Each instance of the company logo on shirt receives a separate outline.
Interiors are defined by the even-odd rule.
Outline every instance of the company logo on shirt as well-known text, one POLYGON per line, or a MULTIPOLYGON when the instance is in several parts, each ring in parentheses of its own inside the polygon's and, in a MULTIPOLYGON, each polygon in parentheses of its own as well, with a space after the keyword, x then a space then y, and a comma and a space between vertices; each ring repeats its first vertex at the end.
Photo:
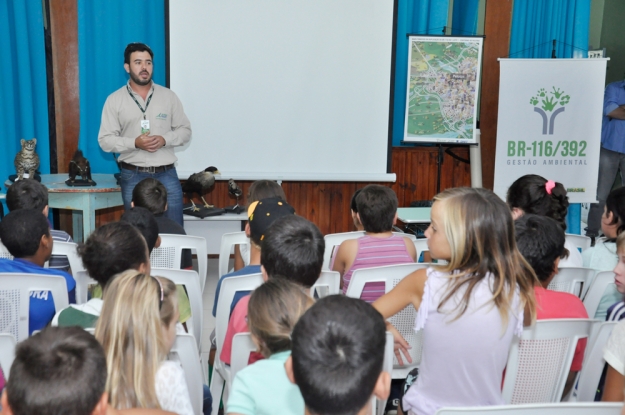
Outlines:
POLYGON ((159 113, 156 117, 157 119, 166 120, 167 118, 167 114, 161 113, 159 113))

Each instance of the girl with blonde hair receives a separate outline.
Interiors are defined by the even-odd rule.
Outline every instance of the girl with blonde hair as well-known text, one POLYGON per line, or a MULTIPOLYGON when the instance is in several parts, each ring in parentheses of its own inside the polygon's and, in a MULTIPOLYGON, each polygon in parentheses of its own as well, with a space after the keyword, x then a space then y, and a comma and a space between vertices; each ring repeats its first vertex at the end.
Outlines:
MULTIPOLYGON (((416 381, 406 393, 403 399, 404 413, 425 415, 434 413, 442 406, 476 406, 504 404, 501 394, 502 375, 513 336, 522 334, 525 308, 528 312, 527 323, 535 320, 535 303, 533 287, 537 277, 517 249, 512 217, 506 204, 492 192, 484 189, 454 188, 445 191, 435 196, 431 214, 431 224, 425 233, 431 257, 449 262, 417 271, 407 276, 391 291, 372 304, 387 319, 411 304, 417 311, 415 330, 423 330, 422 360, 416 381)), ((396 343, 396 355, 401 363, 401 353, 411 362, 407 350, 408 344, 391 324, 387 323, 388 329, 393 332, 396 343)))
POLYGON ((106 391, 109 395, 110 404, 116 409, 139 408, 153 408, 171 411, 181 415, 194 415, 183 371, 178 363, 165 360, 176 338, 176 326, 179 316, 175 284, 171 280, 161 277, 156 277, 133 270, 128 270, 116 276, 109 284, 104 294, 104 302, 101 314, 96 327, 95 336, 102 345, 106 356, 108 375, 106 385, 106 391))
POLYGON ((275 414, 278 407, 280 414, 299 415, 304 413, 304 402, 298 387, 289 381, 284 366, 291 353, 291 333, 298 320, 313 303, 313 301, 302 286, 282 278, 272 278, 260 286, 252 293, 248 307, 248 325, 252 338, 265 359, 256 362, 236 374, 226 408, 228 414, 254 415, 275 414))

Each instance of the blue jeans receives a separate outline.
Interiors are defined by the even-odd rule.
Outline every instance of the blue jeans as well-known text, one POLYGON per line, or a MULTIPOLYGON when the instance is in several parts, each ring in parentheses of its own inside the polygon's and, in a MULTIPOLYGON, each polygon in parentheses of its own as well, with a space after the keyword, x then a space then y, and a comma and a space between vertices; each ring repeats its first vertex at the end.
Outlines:
POLYGON ((203 385, 203 415, 211 415, 212 409, 212 404, 213 400, 212 395, 211 395, 209 386, 205 385, 203 385))
POLYGON ((181 185, 175 168, 171 168, 164 172, 158 173, 139 172, 135 170, 131 170, 122 168, 121 171, 120 183, 122 191, 122 196, 125 210, 131 209, 132 194, 134 187, 141 181, 146 178, 153 178, 161 182, 165 187, 167 191, 167 198, 168 208, 164 215, 177 223, 181 226, 184 226, 183 219, 183 197, 181 185))
POLYGON ((586 236, 593 237, 597 237, 601 228, 601 218, 604 212, 605 203, 614 183, 618 171, 620 170, 622 179, 624 178, 625 170, 625 154, 612 151, 601 147, 600 152, 599 168, 597 192, 597 197, 598 203, 591 204, 588 216, 586 236))

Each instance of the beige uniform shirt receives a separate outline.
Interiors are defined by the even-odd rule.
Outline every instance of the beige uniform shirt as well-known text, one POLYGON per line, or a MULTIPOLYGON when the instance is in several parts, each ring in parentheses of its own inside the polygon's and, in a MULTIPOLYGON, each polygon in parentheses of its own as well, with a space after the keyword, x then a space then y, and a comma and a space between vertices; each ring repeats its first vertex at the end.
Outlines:
POLYGON ((128 84, 111 94, 107 99, 103 109, 98 141, 101 148, 106 152, 120 153, 119 160, 140 167, 154 167, 172 164, 177 160, 174 151, 174 147, 183 145, 189 141, 191 136, 191 130, 190 123, 184 112, 182 104, 174 92, 169 89, 153 83, 152 87, 145 100, 131 89, 128 84), (141 135, 141 122, 143 114, 129 93, 129 90, 144 110, 151 94, 153 94, 145 114, 146 118, 150 123, 150 135, 160 135, 165 139, 166 145, 153 153, 139 149, 135 147, 135 139, 141 135))

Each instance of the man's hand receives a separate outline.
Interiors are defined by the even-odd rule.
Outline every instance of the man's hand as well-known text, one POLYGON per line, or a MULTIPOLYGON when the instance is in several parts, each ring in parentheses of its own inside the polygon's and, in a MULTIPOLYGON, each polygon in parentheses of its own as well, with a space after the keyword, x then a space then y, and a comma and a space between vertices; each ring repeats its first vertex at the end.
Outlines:
POLYGON ((159 149, 165 145, 165 139, 161 136, 148 136, 147 134, 143 134, 135 139, 135 147, 149 152, 155 152, 159 149))

